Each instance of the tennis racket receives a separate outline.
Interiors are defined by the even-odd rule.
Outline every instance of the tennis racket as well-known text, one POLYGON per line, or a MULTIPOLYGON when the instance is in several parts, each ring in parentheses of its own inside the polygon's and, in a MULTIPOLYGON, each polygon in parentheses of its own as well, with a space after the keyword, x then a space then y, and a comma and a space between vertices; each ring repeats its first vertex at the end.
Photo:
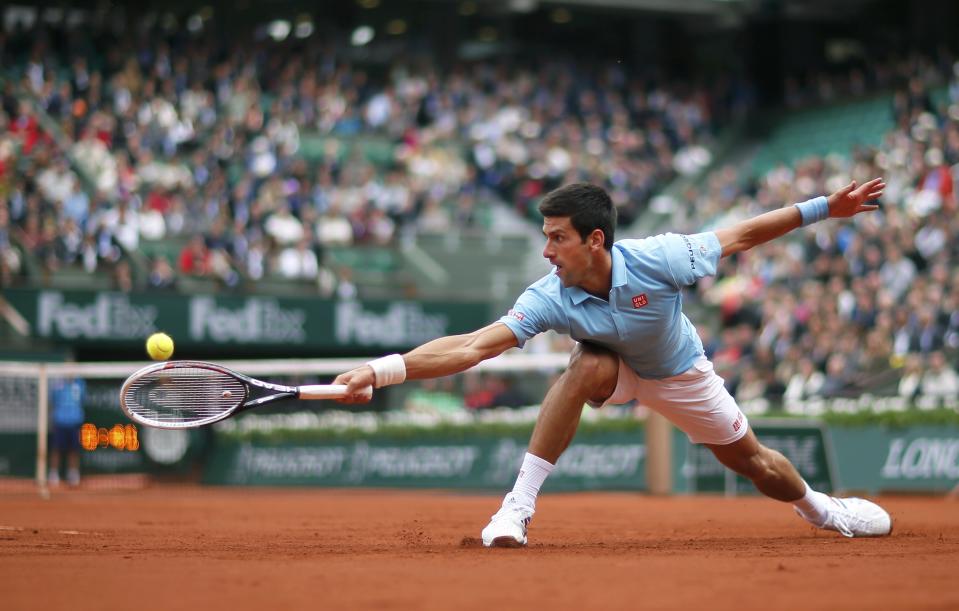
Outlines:
MULTIPOLYGON (((169 361, 143 367, 127 378, 120 391, 120 405, 129 418, 142 425, 167 429, 178 429, 199 427, 219 421, 246 410, 283 399, 337 399, 345 396, 346 385, 318 385, 288 386, 264 382, 215 364, 198 361, 169 361)), ((365 394, 372 395, 372 387, 367 387, 365 394)))

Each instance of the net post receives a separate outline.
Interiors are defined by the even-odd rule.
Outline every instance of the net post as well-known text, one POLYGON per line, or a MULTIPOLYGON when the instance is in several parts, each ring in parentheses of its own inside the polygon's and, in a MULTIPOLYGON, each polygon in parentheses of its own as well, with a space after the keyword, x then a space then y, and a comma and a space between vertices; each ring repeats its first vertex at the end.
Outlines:
POLYGON ((663 416, 654 410, 650 410, 646 420, 646 433, 647 455, 646 474, 649 493, 655 495, 669 495, 673 492, 672 475, 671 444, 672 431, 670 422, 663 416))
POLYGON ((49 410, 48 399, 48 372, 46 364, 40 364, 38 372, 38 396, 37 431, 36 481, 41 498, 47 499, 50 495, 47 478, 48 462, 48 425, 49 421, 48 414, 49 410))

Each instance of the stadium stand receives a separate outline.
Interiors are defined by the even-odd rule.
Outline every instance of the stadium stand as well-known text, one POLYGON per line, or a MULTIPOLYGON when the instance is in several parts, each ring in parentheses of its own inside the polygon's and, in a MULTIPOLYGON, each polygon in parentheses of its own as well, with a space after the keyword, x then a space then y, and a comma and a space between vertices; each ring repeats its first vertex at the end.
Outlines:
MULTIPOLYGON (((219 48, 206 38, 129 34, 116 41, 105 30, 74 34, 70 46, 87 52, 69 55, 51 32, 9 37, 4 56, 4 112, 19 152, 7 180, 11 231, 5 286, 19 278, 56 286, 72 286, 87 279, 97 286, 146 286, 153 270, 172 268, 176 287, 205 290, 299 286, 332 295, 341 276, 351 275, 363 294, 376 291, 406 258, 394 253, 385 276, 382 265, 354 265, 389 258, 379 246, 396 244, 398 234, 463 233, 491 227, 507 200, 520 217, 531 214, 538 195, 563 182, 579 179, 603 182, 612 190, 624 221, 631 221, 658 184, 701 163, 715 117, 743 111, 741 101, 721 102, 709 89, 631 78, 618 63, 546 59, 508 68, 486 60, 440 70, 437 65, 399 60, 376 74, 341 58, 318 42, 295 47, 254 39, 219 48), (204 249, 191 238, 202 234, 204 249)), ((413 263, 400 277, 406 289, 419 271, 413 263)))

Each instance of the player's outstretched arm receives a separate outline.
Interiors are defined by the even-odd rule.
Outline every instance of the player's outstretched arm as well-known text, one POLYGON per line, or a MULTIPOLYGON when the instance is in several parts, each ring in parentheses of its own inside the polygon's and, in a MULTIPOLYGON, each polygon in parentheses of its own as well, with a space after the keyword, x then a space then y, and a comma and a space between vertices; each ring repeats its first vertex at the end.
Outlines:
POLYGON ((830 195, 822 203, 822 198, 768 212, 738 223, 731 227, 720 229, 715 232, 722 247, 723 257, 747 250, 781 236, 805 224, 831 217, 842 218, 865 212, 876 210, 879 206, 866 203, 881 198, 885 185, 882 178, 876 178, 860 186, 854 181, 830 195))
MULTIPOLYGON (((398 365, 405 368, 405 379, 420 379, 440 377, 464 371, 487 359, 497 356, 506 350, 517 346, 518 342, 513 332, 504 324, 498 322, 468 334, 441 337, 426 343, 401 356, 393 354, 390 359, 402 358, 403 363, 398 365)), ((383 385, 383 380, 377 381, 373 366, 367 364, 342 374, 335 379, 333 384, 347 384, 347 396, 339 401, 346 403, 366 402, 370 398, 361 394, 360 390, 372 385, 378 387, 383 385)))

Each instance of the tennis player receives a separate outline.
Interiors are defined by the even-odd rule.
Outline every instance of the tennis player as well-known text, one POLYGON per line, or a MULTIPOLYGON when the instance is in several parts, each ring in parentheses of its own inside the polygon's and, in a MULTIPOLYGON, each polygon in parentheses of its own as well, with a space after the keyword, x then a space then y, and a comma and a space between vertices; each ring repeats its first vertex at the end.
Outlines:
POLYGON ((638 400, 663 414, 695 443, 708 446, 722 464, 750 480, 765 496, 794 505, 797 514, 813 525, 852 537, 889 535, 893 526, 889 514, 876 504, 860 498, 835 498, 811 489, 784 455, 759 443, 746 418, 707 359, 695 328, 682 311, 682 288, 716 272, 720 258, 751 249, 798 228, 833 217, 848 217, 877 209, 871 202, 881 196, 885 185, 880 177, 857 187, 854 181, 832 194, 765 213, 718 231, 686 235, 670 234, 613 242, 617 213, 606 191, 588 183, 571 184, 549 193, 539 205, 546 242, 542 255, 555 267, 552 272, 530 286, 501 320, 472 333, 435 339, 403 355, 391 354, 336 377, 335 383, 348 385, 346 402, 365 402, 359 390, 371 384, 377 388, 411 379, 432 378, 462 372, 551 328, 578 340, 567 369, 547 392, 514 486, 481 534, 485 546, 519 547, 527 544, 527 527, 534 513, 539 490, 575 434, 584 402, 596 407, 638 400))

